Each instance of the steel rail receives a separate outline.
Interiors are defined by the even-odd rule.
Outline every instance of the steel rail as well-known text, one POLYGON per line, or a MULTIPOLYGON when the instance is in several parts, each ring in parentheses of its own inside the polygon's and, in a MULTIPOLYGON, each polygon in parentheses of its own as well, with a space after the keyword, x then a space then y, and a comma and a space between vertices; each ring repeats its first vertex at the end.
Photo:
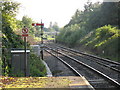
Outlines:
POLYGON ((74 52, 84 55, 95 58, 101 60, 108 62, 113 64, 120 65, 120 63, 118 62, 107 59, 103 58, 93 55, 81 52, 70 48, 68 48, 61 46, 57 45, 60 47, 74 52))
POLYGON ((101 76, 105 79, 112 83, 113 84, 118 88, 120 88, 120 83, 118 82, 106 75, 92 67, 74 58, 61 52, 59 52, 55 50, 53 50, 53 49, 46 46, 48 48, 53 51, 62 55, 71 59, 84 66, 95 72, 101 76))
MULTIPOLYGON (((120 70, 113 67, 108 66, 110 65, 104 65, 106 64, 99 62, 101 61, 94 61, 97 63, 109 68, 115 71, 120 73, 120 70)), ((72 51, 69 53, 75 54, 77 52, 72 51)), ((67 52, 70 52, 68 51, 67 50, 62 48, 62 50, 63 50, 67 52)), ((85 58, 87 57, 82 57, 82 56, 80 57, 85 58)), ((78 52, 77 54, 79 54, 78 52)), ((88 57, 87 59, 89 59, 88 57)), ((58 46, 58 48, 59 48, 59 47, 58 46)), ((61 48, 60 47, 60 49, 61 49, 61 48)), ((91 59, 90 58, 90 60, 91 60, 91 59)))
POLYGON ((82 75, 70 65, 62 59, 59 57, 50 52, 51 51, 45 50, 47 52, 58 59, 62 62, 73 71, 76 76, 78 76, 82 77, 82 75))

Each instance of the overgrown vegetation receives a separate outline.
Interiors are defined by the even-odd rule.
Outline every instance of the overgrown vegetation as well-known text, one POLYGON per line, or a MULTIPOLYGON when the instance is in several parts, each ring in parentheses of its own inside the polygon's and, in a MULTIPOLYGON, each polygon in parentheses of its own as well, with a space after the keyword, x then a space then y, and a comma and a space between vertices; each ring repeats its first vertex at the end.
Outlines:
MULTIPOLYGON (((29 28, 29 34, 30 32, 29 36, 30 35, 28 40, 34 41, 32 40, 34 40, 34 36, 35 32, 33 27, 31 25, 33 21, 32 20, 32 19, 26 16, 23 17, 22 21, 18 20, 15 18, 17 14, 18 9, 20 4, 12 1, 11 0, 7 1, 8 0, 3 0, 2 3, 2 9, 0 8, 1 9, 1 13, 0 14, 2 14, 2 22, 1 20, 2 24, 2 62, 0 62, 0 63, 2 66, 2 75, 7 76, 24 76, 23 72, 19 72, 13 75, 11 73, 12 69, 10 61, 11 61, 11 56, 10 52, 12 48, 20 49, 24 48, 24 42, 22 37, 21 36, 21 31, 24 25, 25 26, 29 28)), ((30 63, 31 76, 45 76, 46 70, 45 71, 45 66, 43 65, 42 64, 38 57, 32 54, 31 53, 30 60, 31 65, 30 63)), ((30 42, 27 42, 27 48, 31 47, 30 46, 30 42)))
POLYGON ((23 41, 20 36, 21 35, 16 35, 14 31, 16 29, 17 29, 16 19, 15 18, 16 14, 19 4, 17 3, 5 1, 5 2, 2 3, 2 8, 3 6, 2 11, 2 67, 3 75, 8 75, 10 71, 10 66, 9 62, 11 58, 9 52, 10 54, 10 49, 13 48, 23 48, 23 41))
POLYGON ((31 54, 30 57, 30 73, 31 75, 29 76, 39 77, 47 75, 46 74, 46 69, 44 64, 43 66, 42 60, 41 62, 40 58, 33 54, 31 54))
POLYGON ((106 26, 104 26, 100 28, 96 29, 96 31, 95 31, 89 35, 85 35, 87 36, 81 40, 79 41, 81 42, 79 42, 81 46, 84 46, 84 48, 89 49, 96 54, 100 56, 102 56, 106 58, 110 58, 114 60, 118 60, 119 58, 119 54, 117 53, 120 53, 118 49, 119 45, 118 41, 120 36, 119 32, 120 34, 120 31, 115 27, 113 27, 110 25, 106 26))
POLYGON ((120 57, 118 54, 120 53, 118 49, 118 43, 120 35, 119 32, 118 20, 120 19, 118 16, 118 11, 120 10, 120 6, 118 2, 108 2, 98 3, 100 2, 94 3, 88 2, 84 5, 84 9, 83 11, 79 10, 77 10, 68 24, 64 26, 61 31, 57 38, 56 37, 57 42, 64 44, 70 47, 74 47, 77 46, 77 47, 93 53, 100 56, 118 61, 120 57))

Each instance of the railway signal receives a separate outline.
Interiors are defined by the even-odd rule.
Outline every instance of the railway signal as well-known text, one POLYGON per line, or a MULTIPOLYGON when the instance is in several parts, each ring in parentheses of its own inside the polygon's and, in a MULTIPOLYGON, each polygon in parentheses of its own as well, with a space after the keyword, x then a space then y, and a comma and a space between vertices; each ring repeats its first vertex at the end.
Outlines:
POLYGON ((44 22, 43 24, 41 19, 41 23, 32 23, 32 26, 41 26, 41 52, 40 50, 41 56, 42 61, 43 59, 43 32, 44 22))
POLYGON ((44 23, 32 23, 32 26, 41 26, 43 28, 44 27, 44 23))

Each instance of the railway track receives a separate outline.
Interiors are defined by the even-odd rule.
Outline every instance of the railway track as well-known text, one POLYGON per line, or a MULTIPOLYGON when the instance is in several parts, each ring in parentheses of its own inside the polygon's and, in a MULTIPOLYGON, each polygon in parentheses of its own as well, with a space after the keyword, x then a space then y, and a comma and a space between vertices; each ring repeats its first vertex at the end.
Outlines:
POLYGON ((83 62, 70 55, 66 55, 65 52, 67 52, 67 54, 71 52, 69 51, 73 52, 73 50, 68 51, 64 48, 65 50, 62 49, 62 47, 57 47, 57 49, 53 49, 48 47, 47 46, 48 50, 44 50, 54 56, 60 60, 69 67, 71 68, 72 71, 73 69, 74 74, 75 72, 77 76, 81 76, 81 75, 85 76, 90 83, 96 88, 97 87, 102 87, 100 86, 105 87, 110 87, 108 88, 113 87, 120 87, 120 83, 115 80, 117 79, 114 79, 110 78, 110 77, 94 68, 87 64, 84 63, 86 62, 83 62), (58 55, 54 54, 56 53, 59 53, 59 58, 58 55), (64 53, 62 52, 60 51, 64 51, 64 53), (110 82, 110 86, 109 84, 110 82))
POLYGON ((62 50, 64 49, 59 49, 65 52, 64 53, 68 54, 73 57, 91 66, 94 68, 95 68, 103 73, 104 73, 110 77, 117 80, 119 82, 118 74, 119 76, 120 74, 120 70, 118 69, 119 63, 116 62, 116 63, 111 62, 113 63, 108 62, 110 63, 106 62, 108 61, 103 61, 95 58, 91 58, 87 56, 87 57, 84 56, 80 54, 68 51, 65 50, 67 49, 62 50), (112 65, 115 64, 113 65, 118 67, 111 67, 111 63, 112 65))
POLYGON ((73 49, 68 48, 61 46, 56 47, 67 52, 69 52, 75 55, 80 56, 84 58, 91 59, 89 60, 94 60, 94 62, 96 62, 104 66, 114 70, 115 71, 120 73, 120 72, 119 68, 120 64, 119 62, 111 61, 113 60, 106 59, 93 55, 84 53, 73 49))
POLYGON ((120 73, 120 63, 118 62, 113 61, 106 59, 105 59, 92 55, 77 51, 77 50, 72 49, 60 46, 58 47, 57 45, 56 49, 62 51, 60 50, 64 51, 64 53, 68 54, 73 57, 85 63, 86 63, 91 66, 99 70, 112 78, 116 79, 119 83, 120 81, 119 77, 120 73))
POLYGON ((59 57, 55 55, 56 54, 49 52, 51 51, 45 50, 47 52, 58 59, 71 69, 76 76, 83 76, 69 64, 59 57))

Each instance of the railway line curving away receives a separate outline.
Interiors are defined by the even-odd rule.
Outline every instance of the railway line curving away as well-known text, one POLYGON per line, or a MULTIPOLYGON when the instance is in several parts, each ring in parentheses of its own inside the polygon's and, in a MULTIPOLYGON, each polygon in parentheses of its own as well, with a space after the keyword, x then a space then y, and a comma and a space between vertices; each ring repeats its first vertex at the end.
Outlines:
MULTIPOLYGON (((85 54, 82 52, 80 52, 76 50, 68 48, 62 46, 54 45, 45 45, 45 53, 50 53, 48 54, 52 56, 57 59, 55 60, 61 60, 59 61, 66 65, 68 69, 72 71, 71 73, 75 73, 70 75, 80 76, 84 76, 94 88, 119 88, 120 86, 120 85, 119 81, 118 76, 120 73, 118 66, 120 63, 111 61, 106 59, 105 59, 95 56, 87 54, 85 54)), ((64 77, 64 74, 63 75, 64 77)))

